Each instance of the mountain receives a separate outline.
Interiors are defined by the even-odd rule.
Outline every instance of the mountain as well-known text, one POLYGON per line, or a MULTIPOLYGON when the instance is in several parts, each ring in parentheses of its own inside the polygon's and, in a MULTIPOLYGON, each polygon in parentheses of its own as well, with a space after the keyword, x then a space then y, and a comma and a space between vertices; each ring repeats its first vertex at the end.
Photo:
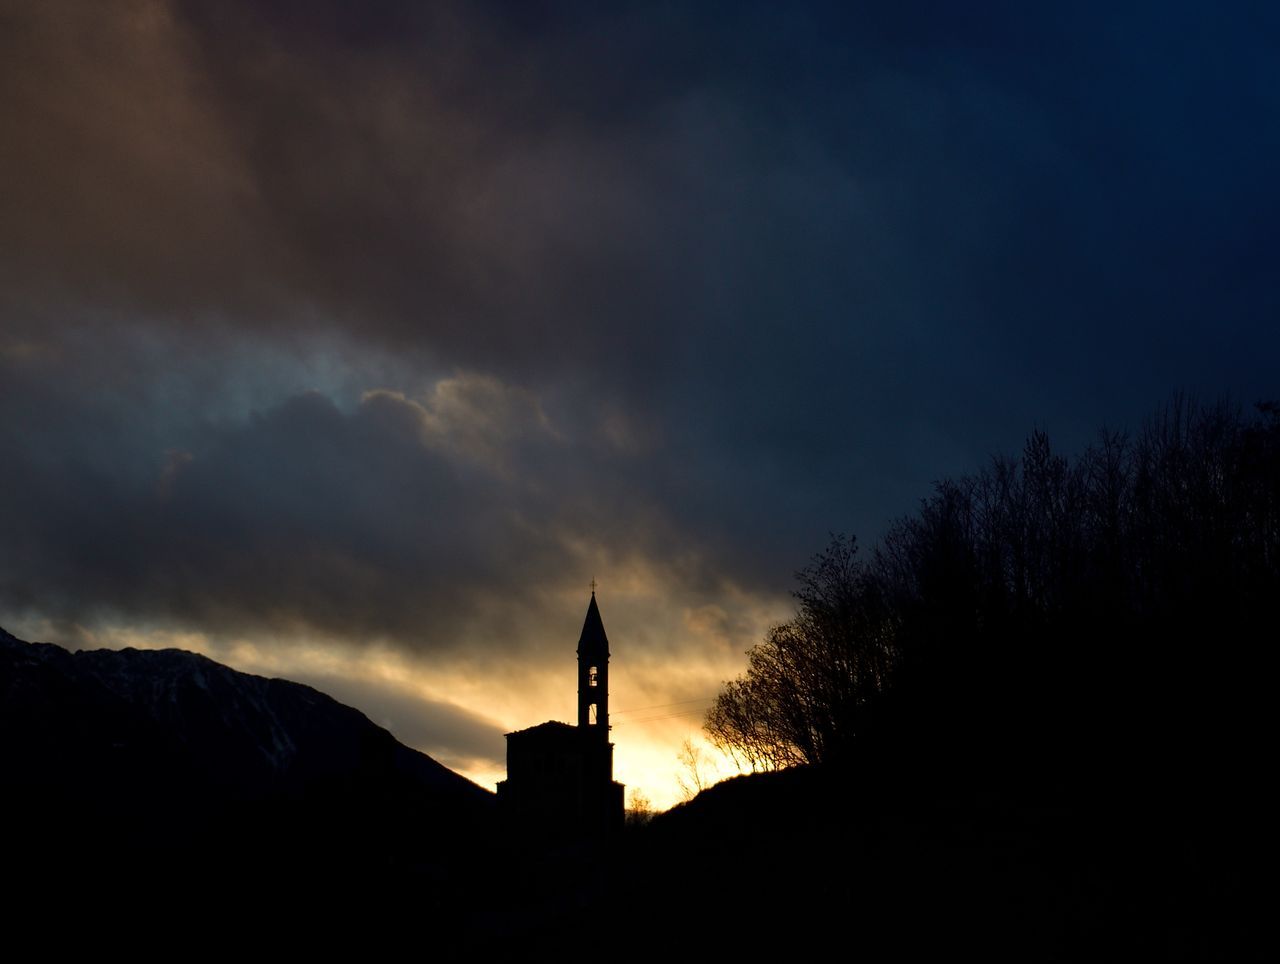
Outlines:
POLYGON ((230 882, 242 892, 264 886, 348 890, 356 879, 372 878, 386 890, 409 879, 428 882, 448 878, 468 839, 491 827, 495 796, 402 743, 357 711, 306 685, 242 673, 197 654, 178 650, 104 650, 71 652, 54 645, 23 642, 0 629, 0 796, 13 866, 55 888, 74 878, 78 888, 113 888, 125 881, 152 889, 175 887, 215 892, 230 882))

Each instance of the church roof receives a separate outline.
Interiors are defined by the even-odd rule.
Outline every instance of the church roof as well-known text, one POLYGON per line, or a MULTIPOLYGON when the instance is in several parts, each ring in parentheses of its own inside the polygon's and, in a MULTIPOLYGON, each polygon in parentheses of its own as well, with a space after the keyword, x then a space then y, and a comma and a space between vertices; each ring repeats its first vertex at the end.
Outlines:
POLYGON ((508 737, 522 737, 528 735, 536 737, 554 737, 566 734, 577 734, 578 728, 566 723, 558 721, 549 721, 504 735, 508 737))
POLYGON ((577 652, 579 656, 598 657, 603 656, 606 660, 609 656, 608 642, 593 590, 578 645, 577 652))

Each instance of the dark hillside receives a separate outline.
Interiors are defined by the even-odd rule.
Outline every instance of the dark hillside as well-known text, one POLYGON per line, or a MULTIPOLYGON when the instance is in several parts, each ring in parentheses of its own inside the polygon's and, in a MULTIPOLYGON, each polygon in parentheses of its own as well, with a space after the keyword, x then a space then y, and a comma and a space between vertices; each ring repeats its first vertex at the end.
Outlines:
POLYGON ((643 907, 643 946, 654 954, 677 939, 670 921, 695 921, 678 939, 682 948, 706 952, 819 950, 829 942, 877 959, 969 949, 991 956, 1046 960, 1110 959, 1149 955, 1160 959, 1249 958, 1258 948, 1261 897, 1252 890, 1246 862, 1216 850, 1208 832, 1195 831, 1159 812, 1139 812, 1131 803, 1100 793, 1095 799, 1015 798, 977 786, 948 783, 903 761, 869 760, 845 769, 805 767, 729 780, 661 816, 629 839, 628 864, 611 924, 622 929, 632 908, 643 907))
POLYGON ((398 741, 359 712, 305 685, 239 673, 204 657, 183 651, 84 651, 74 654, 52 645, 27 643, 0 633, 0 787, 13 836, 10 866, 30 873, 37 887, 109 896, 120 889, 158 896, 260 892, 397 896, 400 885, 411 883, 415 902, 430 905, 434 881, 456 876, 459 845, 493 822, 493 795, 398 741))

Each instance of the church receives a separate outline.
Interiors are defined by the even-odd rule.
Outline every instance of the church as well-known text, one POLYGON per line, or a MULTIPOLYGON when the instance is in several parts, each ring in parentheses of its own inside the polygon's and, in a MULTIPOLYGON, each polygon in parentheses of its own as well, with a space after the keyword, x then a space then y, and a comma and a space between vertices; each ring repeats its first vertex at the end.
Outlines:
POLYGON ((621 829, 624 817, 624 785, 613 780, 613 745, 609 739, 609 645, 592 585, 591 597, 577 648, 578 725, 552 721, 507 734, 507 779, 497 785, 499 805, 508 824, 516 831, 558 837, 605 838, 621 829))

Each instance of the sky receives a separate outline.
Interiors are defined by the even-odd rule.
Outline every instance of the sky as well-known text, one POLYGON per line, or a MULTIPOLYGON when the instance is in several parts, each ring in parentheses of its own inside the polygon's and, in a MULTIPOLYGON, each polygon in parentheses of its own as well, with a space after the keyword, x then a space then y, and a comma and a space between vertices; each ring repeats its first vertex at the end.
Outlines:
POLYGON ((0 0, 0 627, 72 648, 182 646, 248 671, 302 680, 356 706, 405 741, 490 787, 504 774, 504 732, 575 715, 575 648, 594 578, 610 643, 616 776, 663 807, 679 799, 677 754, 722 683, 746 669, 746 650, 792 611, 793 574, 840 531, 868 547, 944 478, 972 472, 1042 428, 1062 451, 1077 452, 1104 426, 1131 429, 1176 391, 1248 403, 1278 397, 1280 14, 1269 4, 949 4, 238 2, 0 0))

